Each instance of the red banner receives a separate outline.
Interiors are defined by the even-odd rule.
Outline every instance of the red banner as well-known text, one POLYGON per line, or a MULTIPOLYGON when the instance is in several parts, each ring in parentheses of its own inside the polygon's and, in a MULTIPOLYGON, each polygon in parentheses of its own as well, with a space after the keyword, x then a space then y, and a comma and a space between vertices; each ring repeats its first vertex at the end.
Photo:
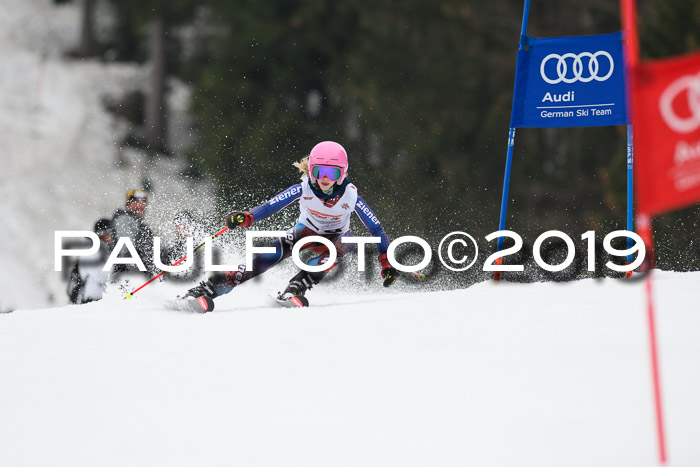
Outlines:
POLYGON ((633 91, 633 109, 636 198, 639 212, 643 214, 656 215, 700 202, 700 52, 672 59, 643 61, 634 68, 633 91))

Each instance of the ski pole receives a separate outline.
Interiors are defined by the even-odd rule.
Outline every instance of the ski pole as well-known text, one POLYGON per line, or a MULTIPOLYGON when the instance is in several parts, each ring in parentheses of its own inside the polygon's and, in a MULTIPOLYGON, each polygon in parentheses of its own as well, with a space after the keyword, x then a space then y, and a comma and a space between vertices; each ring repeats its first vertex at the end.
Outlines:
POLYGON ((424 274, 416 271, 415 270, 412 274, 416 277, 418 281, 424 281, 426 277, 424 274))
MULTIPOLYGON (((139 287, 134 290, 130 293, 125 293, 124 299, 129 299, 137 292, 163 275, 167 271, 162 271, 139 287)), ((212 240, 216 238, 225 232, 230 229, 228 227, 224 227, 224 228, 209 238, 212 240)), ((187 258, 187 254, 180 259, 170 266, 176 266, 187 258)), ((203 247, 207 243, 205 242, 194 248, 193 253, 203 247)))

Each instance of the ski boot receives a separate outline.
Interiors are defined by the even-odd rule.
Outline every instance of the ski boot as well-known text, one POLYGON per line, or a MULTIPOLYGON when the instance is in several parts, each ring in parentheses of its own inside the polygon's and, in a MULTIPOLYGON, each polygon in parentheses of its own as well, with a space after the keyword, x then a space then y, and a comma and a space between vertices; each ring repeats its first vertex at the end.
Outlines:
POLYGON ((304 296, 307 290, 312 288, 316 282, 310 277, 306 271, 301 271, 291 279, 284 292, 279 293, 275 300, 281 305, 287 307, 305 307, 309 305, 308 299, 304 296))
POLYGON ((185 295, 179 298, 186 300, 192 303, 192 307, 197 311, 203 312, 208 312, 214 310, 214 304, 213 299, 219 295, 216 291, 215 287, 210 278, 190 289, 185 295), (201 308, 201 311, 197 308, 197 307, 201 308))

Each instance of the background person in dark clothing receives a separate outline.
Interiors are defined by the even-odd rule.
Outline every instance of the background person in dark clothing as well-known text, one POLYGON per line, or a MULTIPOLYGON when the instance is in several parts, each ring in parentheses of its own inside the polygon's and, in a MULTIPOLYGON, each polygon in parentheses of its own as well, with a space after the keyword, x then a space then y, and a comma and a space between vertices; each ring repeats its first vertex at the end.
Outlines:
MULTIPOLYGON (((70 275, 67 291, 71 303, 82 304, 101 299, 113 271, 102 271, 114 246, 114 238, 111 220, 103 218, 97 221, 94 227, 94 232, 98 235, 100 242, 98 251, 94 255, 78 257, 70 275)), ((90 243, 88 238, 85 239, 86 247, 90 243)))
MULTIPOLYGON (((113 217, 112 222, 115 234, 115 244, 120 238, 127 237, 130 239, 146 268, 149 276, 155 276, 158 272, 153 261, 153 231, 144 223, 144 218, 147 208, 147 193, 141 189, 132 189, 127 192, 125 208, 116 210, 113 217)), ((138 271, 135 265, 118 265, 118 271, 138 271)), ((124 247, 118 257, 128 257, 129 253, 124 247)))

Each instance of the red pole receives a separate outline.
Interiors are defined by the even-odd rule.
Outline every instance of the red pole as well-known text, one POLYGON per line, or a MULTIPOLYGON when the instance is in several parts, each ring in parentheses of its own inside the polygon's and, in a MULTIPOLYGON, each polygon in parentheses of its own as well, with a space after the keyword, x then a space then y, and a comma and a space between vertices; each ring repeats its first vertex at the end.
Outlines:
POLYGON ((656 333, 654 313, 651 272, 649 270, 645 283, 646 287, 647 313, 649 332, 652 373, 654 396, 655 412, 660 462, 663 465, 666 461, 666 453, 663 416, 661 396, 660 379, 658 352, 656 340, 656 333))
POLYGON ((647 264, 647 277, 645 281, 645 286, 647 306, 647 314, 649 338, 649 346, 651 361, 652 379, 654 398, 654 407, 656 423, 659 454, 660 463, 664 465, 667 459, 662 404, 660 376, 658 352, 652 284, 652 269, 655 262, 653 257, 654 253, 653 243, 651 218, 646 214, 640 214, 637 220, 637 226, 646 248, 648 257, 647 264))
POLYGON ((623 31, 626 31, 627 58, 629 67, 635 67, 639 62, 639 57, 640 51, 639 47, 637 21, 637 15, 636 0, 621 0, 621 7, 622 25, 623 31))
MULTIPOLYGON (((667 460, 664 429, 659 364, 653 298, 653 292, 651 275, 655 262, 653 257, 654 253, 651 217, 646 213, 639 213, 637 220, 637 229, 645 244, 649 257, 645 284, 647 305, 647 313, 653 389, 654 397, 654 407, 660 464, 665 464, 667 460)), ((633 114, 632 109, 634 102, 633 90, 635 85, 634 76, 640 61, 639 37, 638 33, 636 0, 621 0, 622 23, 626 36, 626 52, 625 56, 627 76, 627 92, 629 116, 633 114)))

